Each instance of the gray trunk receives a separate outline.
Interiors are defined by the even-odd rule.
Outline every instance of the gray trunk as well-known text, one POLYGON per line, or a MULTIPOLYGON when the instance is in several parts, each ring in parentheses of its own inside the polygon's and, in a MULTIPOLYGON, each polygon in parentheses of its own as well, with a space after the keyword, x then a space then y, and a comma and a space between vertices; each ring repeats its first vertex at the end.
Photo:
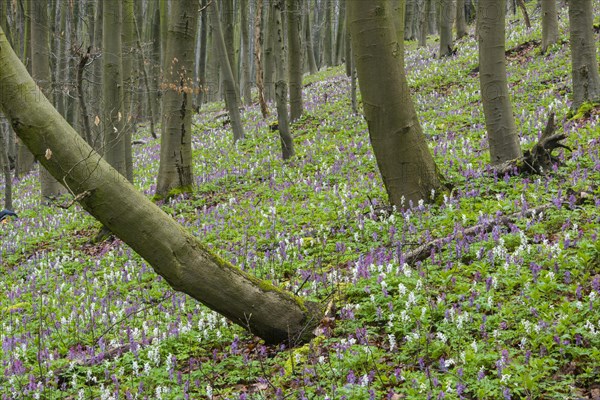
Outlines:
POLYGON ((403 50, 402 41, 397 35, 390 16, 392 12, 389 1, 383 0, 371 0, 369 1, 350 1, 348 10, 352 45, 370 138, 379 169, 391 203, 399 208, 406 208, 411 202, 415 206, 419 200, 430 201, 432 191, 438 192, 443 188, 436 165, 430 152, 413 104, 400 55, 403 50))
POLYGON ((584 102, 589 101, 595 102, 600 100, 600 79, 598 69, 598 63, 596 55, 596 45, 593 30, 593 15, 592 0, 570 0, 569 7, 570 39, 572 67, 573 93, 573 108, 578 109, 584 102))
POLYGON ((522 155, 512 109, 508 88, 505 61, 505 6, 498 7, 497 0, 479 0, 479 7, 477 11, 478 19, 479 45, 479 70, 481 93, 490 152, 490 162, 494 165, 517 158, 522 155))
POLYGON ((276 78, 275 87, 276 103, 278 118, 278 130, 280 135, 282 150, 282 159, 287 160, 295 155, 293 140, 290 134, 287 101, 288 92, 285 60, 285 51, 284 30, 282 17, 282 13, 284 6, 284 0, 274 0, 274 6, 272 10, 275 17, 275 38, 274 55, 276 66, 276 78))
POLYGON ((467 35, 467 28, 465 12, 465 0, 456 0, 456 38, 459 39, 467 35))
POLYGON ((198 0, 179 0, 172 3, 169 18, 163 80, 163 111, 160 162, 156 190, 157 195, 167 197, 174 193, 189 192, 193 191, 192 150, 192 107, 193 95, 196 89, 193 80, 195 36, 197 28, 198 8, 198 0))
POLYGON ((546 52, 549 46, 555 44, 558 40, 559 35, 558 26, 558 21, 556 4, 556 0, 541 0, 542 18, 542 52, 546 52))
POLYGON ((289 82, 290 120, 293 122, 300 118, 303 113, 302 82, 303 72, 301 32, 301 0, 287 0, 288 44, 289 49, 288 62, 289 82))
POLYGON ((218 17, 218 9, 217 3, 213 3, 209 8, 211 20, 215 23, 214 36, 219 51, 218 55, 220 60, 221 68, 223 75, 223 81, 225 89, 225 102, 228 110, 233 132, 233 138, 234 142, 244 138, 244 132, 242 126, 238 100, 239 96, 236 85, 221 28, 220 21, 218 17))
POLYGON ((454 11, 453 0, 439 0, 439 26, 440 38, 439 57, 444 57, 450 55, 452 52, 453 39, 452 38, 452 29, 454 17, 454 11))

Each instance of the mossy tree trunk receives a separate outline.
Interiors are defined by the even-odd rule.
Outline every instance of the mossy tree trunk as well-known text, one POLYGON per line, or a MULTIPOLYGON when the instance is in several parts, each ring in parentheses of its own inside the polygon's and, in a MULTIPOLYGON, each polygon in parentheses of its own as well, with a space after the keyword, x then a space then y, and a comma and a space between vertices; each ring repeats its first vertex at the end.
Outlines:
POLYGON ((191 192, 193 188, 192 155, 192 104, 196 87, 194 83, 194 68, 195 38, 197 29, 198 9, 198 0, 179 0, 172 3, 169 16, 166 51, 163 67, 163 110, 160 161, 156 190, 157 196, 166 197, 173 192, 182 193, 191 192))
POLYGON ((496 165, 512 159, 516 159, 522 155, 509 94, 505 62, 505 20, 506 8, 504 4, 500 4, 495 0, 479 0, 477 13, 478 21, 479 66, 480 88, 488 138, 491 164, 496 165))
POLYGON ((595 42, 593 28, 593 15, 592 0, 569 0, 569 7, 570 39, 572 67, 573 93, 573 102, 572 107, 577 110, 584 102, 589 101, 595 102, 600 101, 600 79, 596 54, 596 49, 597 43, 595 42))
POLYGON ((393 20, 395 17, 390 2, 385 0, 373 0, 369 1, 348 1, 351 40, 371 143, 391 203, 399 208, 407 207, 411 202, 415 206, 419 200, 430 200, 432 191, 438 192, 443 187, 440 176, 427 144, 412 101, 402 62, 402 38, 397 36, 393 20))
POLYGON ((311 339, 322 315, 319 306, 279 289, 268 282, 256 279, 221 258, 134 188, 129 182, 98 155, 68 124, 37 89, 35 84, 9 45, 4 33, 0 30, 0 107, 19 136, 43 166, 68 187, 83 207, 148 262, 174 289, 185 293, 270 343, 288 342, 294 345, 311 339), (53 157, 45 157, 47 148, 52 149, 53 157))

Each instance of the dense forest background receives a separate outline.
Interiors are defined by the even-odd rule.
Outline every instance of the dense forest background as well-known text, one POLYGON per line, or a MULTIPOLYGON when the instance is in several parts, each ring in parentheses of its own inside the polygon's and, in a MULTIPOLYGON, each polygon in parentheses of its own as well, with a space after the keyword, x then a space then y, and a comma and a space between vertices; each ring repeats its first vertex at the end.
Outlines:
POLYGON ((599 3, 588 0, 555 1, 311 0, 103 0, 0 0, 0 83, 4 206, 19 216, 4 218, 1 232, 0 327, 1 399, 240 398, 450 398, 600 398, 600 298, 599 215, 600 150, 599 3), (10 57, 11 47, 27 71, 10 57))

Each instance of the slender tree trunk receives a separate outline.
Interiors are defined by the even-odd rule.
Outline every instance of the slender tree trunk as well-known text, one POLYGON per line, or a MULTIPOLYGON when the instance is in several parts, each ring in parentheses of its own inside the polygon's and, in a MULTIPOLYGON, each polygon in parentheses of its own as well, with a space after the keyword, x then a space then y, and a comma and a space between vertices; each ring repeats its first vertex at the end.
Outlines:
MULTIPOLYGON (((31 21, 30 17, 31 3, 32 0, 26 0, 23 4, 24 10, 23 14, 24 22, 24 28, 22 44, 22 57, 23 63, 27 66, 29 71, 31 71, 31 64, 30 59, 31 49, 31 45, 30 41, 31 37, 31 21)), ((20 177, 30 172, 33 168, 35 159, 34 157, 21 140, 17 140, 16 144, 17 150, 17 166, 15 170, 15 176, 20 177)))
POLYGON ((132 134, 136 122, 133 116, 133 94, 135 86, 135 75, 133 69, 135 38, 135 21, 134 0, 121 0, 122 14, 122 48, 123 52, 122 59, 123 83, 123 109, 124 147, 126 176, 129 181, 133 182, 132 134))
POLYGON ((420 16, 420 25, 419 46, 424 48, 427 44, 427 37, 429 32, 428 19, 430 14, 431 2, 433 0, 423 0, 424 6, 422 12, 420 16))
POLYGON ((311 26, 312 21, 310 16, 311 14, 311 10, 309 6, 311 2, 306 2, 307 8, 304 14, 304 31, 305 29, 306 54, 309 72, 311 74, 315 74, 318 70, 315 58, 313 40, 313 36, 311 26))
MULTIPOLYGON (((227 56, 233 75, 234 82, 236 87, 236 92, 238 96, 238 103, 239 101, 240 86, 239 73, 238 75, 235 41, 235 32, 233 0, 222 0, 219 2, 222 8, 221 12, 223 20, 222 26, 222 30, 227 52, 227 56)), ((224 68, 222 64, 220 68, 224 68)))
MULTIPOLYGON (((50 96, 52 81, 50 66, 49 32, 48 27, 48 3, 39 1, 32 1, 31 17, 32 17, 31 29, 32 63, 32 76, 36 81, 41 92, 46 95, 50 96)), ((40 178, 42 202, 65 193, 62 187, 47 171, 40 167, 40 178)), ((51 157, 51 149, 45 157, 51 157)))
POLYGON ((403 36, 404 40, 413 40, 416 36, 413 27, 413 21, 415 18, 415 4, 416 0, 405 0, 405 6, 402 11, 403 17, 403 24, 404 34, 403 36))
POLYGON ((289 84, 290 93, 289 97, 290 101, 290 121, 295 121, 301 117, 303 113, 302 82, 303 71, 301 33, 301 0, 287 0, 288 44, 289 51, 288 58, 289 84))
POLYGON ((351 37, 349 27, 348 15, 346 12, 346 35, 345 44, 346 42, 345 49, 345 68, 346 76, 351 78, 353 74, 354 68, 354 64, 352 58, 351 37))
POLYGON ((198 0, 179 0, 172 3, 169 17, 166 52, 165 56, 163 90, 163 111, 160 162, 156 191, 157 196, 167 197, 176 192, 189 192, 193 191, 192 142, 192 103, 195 86, 193 80, 195 36, 197 28, 198 6, 198 0))
POLYGON ((161 104, 162 92, 160 88, 161 77, 162 73, 161 69, 162 61, 162 54, 160 38, 161 38, 160 8, 157 6, 154 11, 151 30, 152 45, 151 52, 151 93, 149 94, 152 104, 153 114, 157 116, 157 120, 159 120, 161 111, 161 104))
POLYGON ((505 61, 505 15, 506 9, 504 4, 500 4, 495 0, 479 0, 477 13, 478 17, 479 47, 479 72, 481 93, 490 152, 490 162, 494 165, 517 158, 522 155, 514 119, 512 107, 509 95, 505 61))
POLYGON ((225 100, 229 115, 233 132, 233 136, 234 142, 244 138, 244 132, 242 126, 238 100, 239 96, 235 82, 230 62, 228 58, 227 50, 221 28, 217 3, 214 3, 209 7, 211 20, 215 23, 214 36, 219 52, 218 53, 223 74, 223 81, 225 88, 225 100))
POLYGON ((467 35, 467 27, 465 13, 465 0, 456 0, 456 38, 459 39, 467 35))
POLYGON ((208 12, 206 9, 208 0, 202 0, 201 5, 202 11, 200 17, 200 23, 201 25, 199 43, 200 41, 200 51, 198 57, 198 79, 200 87, 196 99, 198 110, 200 110, 205 99, 205 93, 207 88, 206 81, 207 58, 208 34, 209 29, 208 24, 208 12))
POLYGON ((258 94, 258 99, 261 109, 263 119, 267 117, 269 113, 268 107, 265 99, 264 88, 262 54, 263 53, 262 46, 263 41, 262 26, 262 20, 263 0, 257 0, 255 21, 254 28, 254 38, 255 42, 254 49, 254 56, 256 67, 256 83, 258 94))
POLYGON ((325 0, 325 15, 324 28, 323 41, 324 43, 323 47, 323 51, 324 61, 321 63, 329 67, 334 65, 333 60, 333 27, 333 0, 325 0))
POLYGON ((268 17, 266 23, 265 22, 267 35, 265 43, 264 56, 264 93, 266 101, 274 101, 275 83, 275 71, 274 48, 276 44, 274 39, 275 33, 275 21, 273 9, 270 5, 272 0, 268 0, 268 6, 265 13, 268 17))
POLYGON ((209 11, 208 16, 210 28, 207 39, 209 43, 207 50, 210 50, 207 55, 207 74, 206 72, 207 87, 205 92, 208 102, 220 100, 221 90, 219 45, 216 36, 216 25, 218 21, 213 21, 212 15, 209 11))
POLYGON ((453 0, 439 0, 439 21, 440 41, 439 54, 440 58, 451 55, 453 42, 452 35, 452 29, 454 16, 453 0))
POLYGON ((287 160, 294 156, 295 152, 294 147, 293 140, 290 133, 289 124, 287 102, 288 93, 285 63, 285 51, 284 30, 282 16, 284 5, 284 0, 274 0, 274 6, 272 10, 275 16, 274 56, 276 65, 276 78, 275 87, 276 103, 278 118, 278 130, 280 135, 282 150, 282 159, 287 160))
POLYGON ((398 37, 390 15, 392 11, 389 2, 384 0, 371 0, 369 1, 350 1, 348 9, 353 50, 369 133, 378 166, 391 203, 400 208, 405 208, 411 203, 416 205, 419 200, 430 201, 432 191, 438 192, 443 187, 436 165, 430 152, 413 104, 399 52, 402 47, 402 38, 398 37))
POLYGON ((12 124, 17 133, 41 162, 59 181, 63 181, 77 197, 82 207, 118 236, 151 265, 174 289, 185 293, 270 343, 287 342, 293 346, 314 338, 314 330, 323 316, 319 306, 273 286, 270 282, 262 281, 249 275, 213 253, 194 236, 161 210, 107 164, 61 117, 44 97, 37 98, 35 84, 8 44, 5 34, 0 33, 0 107, 12 124), (54 156, 48 159, 44 156, 47 148, 55 149, 54 156))
POLYGON ((596 43, 594 39, 593 26, 593 15, 592 0, 570 0, 569 5, 570 40, 572 68, 573 92, 573 102, 572 106, 576 111, 584 102, 589 101, 595 102, 600 101, 600 79, 598 69, 598 63, 596 53, 596 43))
POLYGON ((252 104, 251 81, 251 63, 252 55, 250 51, 250 46, 251 40, 250 38, 248 17, 249 13, 249 7, 248 0, 241 0, 240 3, 241 10, 240 14, 241 20, 241 27, 242 51, 240 54, 243 79, 243 85, 241 85, 243 99, 245 104, 248 105, 252 104))
POLYGON ((347 0, 339 0, 338 20, 336 37, 335 58, 334 56, 335 65, 341 64, 345 53, 345 48, 346 25, 346 4, 347 0))
POLYGON ((127 172, 126 167, 123 102, 122 57, 121 31, 122 19, 120 0, 105 0, 103 16, 103 54, 102 58, 103 68, 103 99, 104 117, 103 122, 104 130, 104 155, 108 163, 125 177, 127 172))
POLYGON ((542 18, 542 52, 544 53, 547 51, 548 47, 554 44, 558 41, 559 34, 558 27, 558 20, 556 4, 556 0, 541 0, 542 18))
POLYGON ((145 95, 139 100, 145 100, 147 103, 147 109, 149 113, 150 131, 151 135, 155 140, 157 136, 155 129, 155 116, 153 108, 152 95, 154 92, 150 84, 150 80, 148 76, 147 65, 149 62, 144 53, 141 41, 142 41, 138 23, 137 19, 133 19, 136 37, 136 43, 137 49, 140 55, 140 61, 141 69, 145 91, 145 95))
POLYGON ((10 161, 8 155, 8 136, 11 134, 10 129, 6 129, 5 124, 0 122, 0 162, 2 169, 4 180, 4 208, 9 210, 13 210, 12 197, 12 178, 10 170, 10 161))

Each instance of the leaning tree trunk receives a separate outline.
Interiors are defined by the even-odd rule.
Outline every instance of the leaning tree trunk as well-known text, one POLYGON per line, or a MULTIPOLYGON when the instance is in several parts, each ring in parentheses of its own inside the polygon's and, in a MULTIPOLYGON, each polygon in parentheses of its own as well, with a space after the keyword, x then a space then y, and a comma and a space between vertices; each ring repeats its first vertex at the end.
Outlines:
POLYGON ((198 0, 179 0, 172 3, 169 18, 163 80, 162 87, 164 91, 163 98, 163 112, 160 159, 160 165, 157 179, 156 194, 162 197, 168 197, 174 191, 178 193, 187 193, 193 190, 192 143, 192 105, 195 88, 193 80, 195 45, 195 35, 197 30, 198 0))
POLYGON ((232 69, 232 65, 229 59, 219 17, 218 7, 218 3, 213 3, 209 8, 210 16, 211 20, 214 24, 214 36, 213 40, 216 40, 216 45, 219 51, 219 56, 225 89, 225 100, 229 115, 233 132, 233 136, 234 142, 244 138, 244 133, 239 108, 239 96, 232 69))
POLYGON ((596 56, 596 44, 594 39, 593 24, 593 17, 592 0, 570 0, 569 5, 570 40, 572 68, 573 92, 573 109, 578 109, 585 101, 600 101, 600 78, 598 70, 598 64, 596 56))
POLYGON ((247 274, 215 254, 190 233, 139 192, 92 149, 54 109, 44 96, 39 96, 35 84, 8 44, 6 36, 0 30, 0 107, 19 136, 27 145, 42 165, 69 188, 83 207, 148 262, 175 290, 182 291, 270 343, 288 342, 296 344, 310 340, 322 314, 318 305, 302 299, 247 274), (45 158, 47 148, 53 151, 52 157, 45 158))
POLYGON ((275 92, 278 121, 278 129, 280 136, 282 151, 282 159, 287 160, 293 157, 295 153, 293 141, 290 131, 289 124, 287 101, 288 92, 286 71, 285 66, 285 50, 284 31, 282 16, 283 12, 284 0, 274 0, 274 5, 272 11, 275 17, 274 55, 276 67, 276 73, 275 92))
POLYGON ((453 0, 439 0, 439 26, 440 36, 439 57, 445 57, 451 55, 453 51, 452 49, 453 41, 452 36, 453 16, 453 0))
MULTIPOLYGON (((32 49, 32 76, 36 81, 42 93, 49 96, 52 84, 52 78, 50 66, 49 30, 48 25, 48 3, 40 1, 32 1, 31 45, 32 49)), ((63 187, 46 171, 42 168, 40 171, 41 195, 43 202, 55 197, 64 193, 63 187)))
POLYGON ((400 208, 406 207, 412 202, 415 206, 419 200, 430 200, 432 191, 438 192, 442 187, 441 178, 429 149, 413 104, 400 55, 403 48, 402 37, 397 37, 391 15, 390 1, 382 0, 348 1, 348 8, 352 47, 371 141, 379 169, 391 203, 400 208))
POLYGON ((545 53, 549 47, 557 42, 559 37, 558 22, 556 3, 556 0, 541 0, 542 16, 542 52, 545 53))
POLYGON ((287 0, 288 42, 288 47, 289 51, 288 56, 289 87, 290 115, 290 120, 295 121, 300 118, 303 113, 302 82, 303 71, 301 33, 301 23, 302 19, 301 10, 301 0, 287 0))
POLYGON ((479 65, 480 87, 490 151, 490 162, 494 165, 520 157, 522 154, 509 95, 505 61, 505 17, 506 9, 503 4, 499 5, 496 0, 479 0, 477 14, 478 18, 479 46, 479 65))

